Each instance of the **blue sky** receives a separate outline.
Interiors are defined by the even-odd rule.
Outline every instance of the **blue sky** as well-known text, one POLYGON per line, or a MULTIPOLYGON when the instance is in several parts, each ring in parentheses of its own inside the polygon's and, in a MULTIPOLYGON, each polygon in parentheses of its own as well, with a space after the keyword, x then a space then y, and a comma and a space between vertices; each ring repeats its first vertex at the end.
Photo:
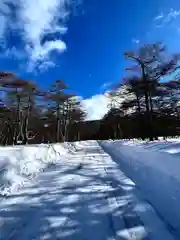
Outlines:
POLYGON ((1 70, 7 70, 17 72, 19 76, 29 79, 35 80, 42 88, 47 88, 55 79, 64 79, 76 94, 84 99, 84 104, 89 113, 90 118, 98 118, 104 114, 107 109, 107 99, 104 98, 103 91, 107 89, 109 83, 116 82, 124 76, 124 69, 129 64, 123 57, 123 53, 127 50, 135 49, 143 43, 160 40, 165 42, 171 51, 179 51, 180 25, 180 4, 179 0, 135 0, 46 0, 1 0, 0 5, 0 47, 1 51, 0 62, 1 70))

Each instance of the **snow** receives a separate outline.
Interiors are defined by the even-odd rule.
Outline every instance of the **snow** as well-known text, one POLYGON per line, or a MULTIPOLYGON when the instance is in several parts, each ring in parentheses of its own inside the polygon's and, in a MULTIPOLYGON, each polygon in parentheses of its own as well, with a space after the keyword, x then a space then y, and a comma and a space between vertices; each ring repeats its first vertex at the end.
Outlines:
MULTIPOLYGON (((96 141, 87 141, 61 145, 60 143, 54 147, 58 153, 56 156, 51 153, 46 159, 46 163, 52 162, 52 158, 55 160, 54 164, 47 168, 36 177, 17 191, 11 192, 10 196, 0 202, 0 239, 3 240, 11 239, 16 240, 48 240, 52 239, 81 240, 106 240, 145 240, 149 239, 157 240, 161 239, 166 240, 171 240, 176 239, 174 234, 171 234, 164 221, 160 218, 155 210, 144 198, 140 190, 133 181, 124 174, 119 168, 120 164, 115 161, 106 153, 102 149, 96 141), (63 154, 59 154, 62 150, 63 154)), ((48 146, 40 145, 36 151, 42 159, 46 151, 40 149, 48 146)), ((30 155, 33 151, 27 151, 26 157, 30 155)), ((13 149, 14 153, 19 150, 13 149)), ((106 142, 107 146, 108 149, 109 142, 106 142)), ((26 152, 26 147, 22 151, 26 152)))
POLYGON ((54 164, 62 158, 69 150, 69 145, 66 143, 62 144, 46 145, 45 144, 35 145, 20 146, 8 147, 0 147, 0 196, 6 196, 17 190, 20 187, 30 180, 34 178, 45 168, 52 164, 54 164))
POLYGON ((144 142, 138 142, 118 140, 116 141, 103 141, 101 144, 106 152, 110 154, 114 161, 119 165, 121 169, 129 178, 133 180, 147 201, 155 208, 158 213, 164 220, 171 229, 180 237, 180 210, 179 206, 180 196, 180 163, 179 159, 180 147, 180 143, 178 139, 174 140, 170 139, 166 141, 144 142))

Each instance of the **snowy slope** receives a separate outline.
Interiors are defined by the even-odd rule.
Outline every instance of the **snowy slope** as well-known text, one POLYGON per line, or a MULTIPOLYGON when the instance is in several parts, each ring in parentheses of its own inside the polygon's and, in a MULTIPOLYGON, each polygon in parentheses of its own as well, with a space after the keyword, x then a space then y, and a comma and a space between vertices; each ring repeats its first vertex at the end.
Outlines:
POLYGON ((140 191, 136 187, 134 183, 119 169, 119 165, 113 161, 109 155, 105 153, 95 141, 73 143, 72 148, 77 150, 73 152, 64 154, 62 159, 40 174, 37 178, 3 201, 0 202, 0 239, 3 240, 11 239, 16 240, 46 240, 54 239, 79 240, 150 240, 150 239, 157 240, 171 240, 176 239, 169 231, 163 221, 159 218, 154 210, 143 198, 140 191))
POLYGON ((120 167, 123 172, 134 181, 145 197, 155 208, 162 218, 166 221, 170 228, 176 232, 180 237, 180 210, 179 206, 180 198, 180 160, 178 154, 176 154, 180 152, 180 144, 177 140, 176 142, 170 140, 166 142, 165 141, 146 143, 135 143, 127 141, 117 141, 104 141, 102 145, 105 151, 111 155, 113 159, 120 167), (172 155, 172 150, 173 149, 173 154, 172 155))
POLYGON ((165 152, 176 155, 180 155, 180 138, 169 138, 166 140, 161 139, 154 141, 144 141, 136 139, 130 140, 118 140, 114 141, 117 143, 118 142, 124 145, 126 145, 131 146, 129 145, 140 147, 146 149, 165 152))
POLYGON ((37 145, 17 146, 11 147, 0 147, 0 195, 8 195, 27 182, 31 179, 35 178, 42 170, 50 165, 50 164, 55 163, 61 159, 68 151, 69 146, 65 143, 63 144, 47 145, 43 144, 37 145))

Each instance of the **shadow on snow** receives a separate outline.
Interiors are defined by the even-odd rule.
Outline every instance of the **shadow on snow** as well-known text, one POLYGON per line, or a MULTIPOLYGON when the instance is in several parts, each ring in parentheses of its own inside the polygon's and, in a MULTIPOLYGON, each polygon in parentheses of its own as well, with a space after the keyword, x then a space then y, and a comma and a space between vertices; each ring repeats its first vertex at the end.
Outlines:
MULTIPOLYGON (((42 174, 39 182, 28 188, 28 187, 16 194, 10 196, 6 199, 8 203, 6 209, 2 209, 0 213, 0 220, 3 219, 0 228, 1 240, 19 240, 23 239, 30 240, 47 239, 78 240, 91 239, 96 240, 117 239, 115 235, 119 232, 119 239, 123 240, 128 239, 124 231, 129 228, 129 233, 131 228, 142 227, 142 224, 134 211, 131 196, 133 189, 132 185, 124 183, 123 175, 121 180, 117 179, 113 174, 106 174, 102 175, 100 169, 105 167, 102 162, 95 166, 90 163, 93 159, 88 162, 84 162, 81 169, 76 166, 68 167, 64 169, 56 165, 42 174), (61 178, 69 176, 67 182, 62 181, 58 187, 57 179, 61 178), (114 204, 114 201, 118 202, 118 204, 114 204), (125 190, 126 186, 128 190, 125 190), (115 227, 115 222, 117 223, 115 227)), ((98 148, 94 147, 85 149, 86 156, 96 155, 98 151, 103 160, 106 156, 103 151, 98 148)), ((110 171, 114 167, 110 165, 106 165, 106 172, 110 171)), ((150 239, 142 232, 142 236, 136 239, 150 239)))

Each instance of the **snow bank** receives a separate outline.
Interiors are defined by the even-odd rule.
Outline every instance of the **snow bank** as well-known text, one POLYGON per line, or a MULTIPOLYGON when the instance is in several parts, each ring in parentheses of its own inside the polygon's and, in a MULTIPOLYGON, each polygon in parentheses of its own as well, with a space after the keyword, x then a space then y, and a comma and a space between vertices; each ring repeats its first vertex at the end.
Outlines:
POLYGON ((87 141, 78 141, 71 143, 76 151, 79 151, 87 147, 88 145, 88 148, 91 143, 93 145, 95 141, 93 140, 89 140, 87 141))
POLYGON ((121 141, 123 145, 133 146, 142 147, 142 148, 151 150, 156 151, 166 152, 175 156, 180 156, 180 139, 178 138, 169 138, 166 140, 161 139, 154 141, 149 141, 135 140, 137 139, 131 140, 121 141))
POLYGON ((66 143, 61 144, 56 144, 50 145, 46 144, 34 145, 21 146, 7 147, 0 147, 0 195, 8 195, 12 192, 16 190, 26 182, 38 175, 39 172, 44 171, 42 170, 50 165, 57 163, 61 159, 65 157, 65 154, 69 153, 71 148, 70 144, 66 143))
MULTIPOLYGON (((157 211, 172 228, 177 229, 180 235, 180 209, 179 205, 180 201, 180 161, 179 157, 176 157, 165 152, 160 151, 156 145, 156 149, 152 150, 153 144, 152 142, 150 147, 146 149, 142 144, 140 146, 134 145, 125 141, 103 141, 101 144, 103 148, 106 152, 110 154, 114 161, 118 163, 122 171, 135 182, 147 199, 154 207, 157 211)), ((171 147, 173 143, 167 143, 167 147, 171 147)))

